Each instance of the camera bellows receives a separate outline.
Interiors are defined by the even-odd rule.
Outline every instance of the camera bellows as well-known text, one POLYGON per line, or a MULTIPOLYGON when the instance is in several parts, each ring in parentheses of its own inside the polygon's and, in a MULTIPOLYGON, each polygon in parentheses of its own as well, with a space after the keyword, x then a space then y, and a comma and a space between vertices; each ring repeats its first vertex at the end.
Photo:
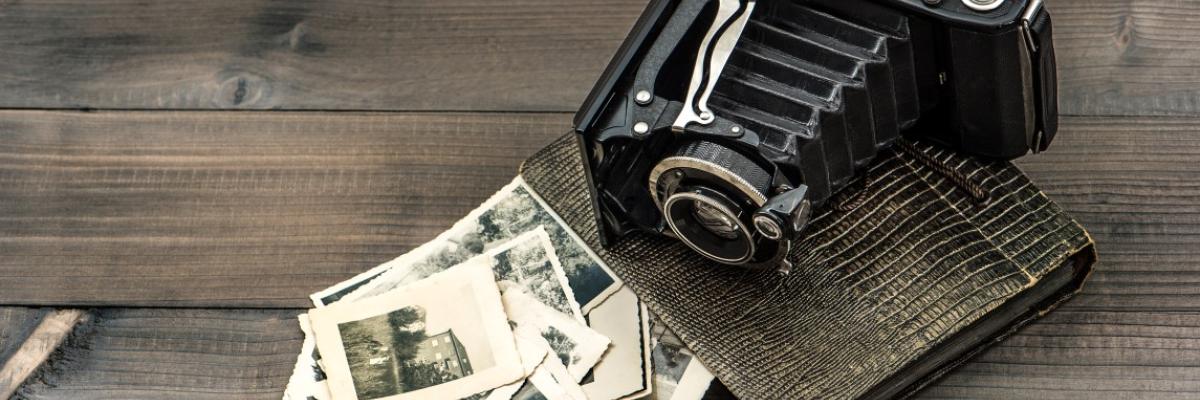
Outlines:
POLYGON ((885 33, 804 5, 784 2, 765 7, 752 18, 733 53, 714 92, 711 103, 717 113, 759 133, 765 145, 787 152, 794 146, 810 160, 819 159, 824 161, 803 163, 801 172, 814 200, 823 201, 854 176, 855 169, 871 161, 880 149, 898 137, 902 125, 910 124, 918 118, 918 102, 897 99, 915 99, 917 92, 906 22, 897 20, 897 33, 885 33), (895 51, 898 57, 889 57, 889 50, 895 51))

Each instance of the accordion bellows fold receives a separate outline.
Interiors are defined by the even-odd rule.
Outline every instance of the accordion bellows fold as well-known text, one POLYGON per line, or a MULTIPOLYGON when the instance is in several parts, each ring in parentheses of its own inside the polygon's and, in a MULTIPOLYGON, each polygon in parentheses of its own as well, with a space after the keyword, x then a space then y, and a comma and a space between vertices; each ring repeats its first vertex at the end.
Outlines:
POLYGON ((569 133, 529 158, 521 169, 524 178, 736 396, 743 399, 843 399, 904 397, 912 394, 997 339, 1003 338, 1077 292, 1097 259, 1090 234, 1045 195, 1017 168, 1008 162, 983 162, 932 146, 917 145, 918 150, 982 184, 991 192, 991 201, 982 205, 952 182, 905 152, 886 150, 869 168, 871 186, 849 185, 865 191, 861 206, 843 212, 827 206, 818 211, 790 258, 796 264, 789 275, 732 268, 704 259, 679 242, 646 234, 633 234, 601 248, 577 138, 569 133))

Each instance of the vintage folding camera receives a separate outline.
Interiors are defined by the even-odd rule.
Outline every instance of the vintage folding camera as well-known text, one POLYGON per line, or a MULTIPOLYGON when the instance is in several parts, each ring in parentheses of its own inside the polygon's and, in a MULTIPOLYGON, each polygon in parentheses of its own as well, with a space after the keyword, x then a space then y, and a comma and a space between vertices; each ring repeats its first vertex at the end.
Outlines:
POLYGON ((994 159, 1009 159, 1047 149, 1057 129, 1056 76, 1050 16, 1037 0, 653 0, 576 116, 575 126, 586 154, 585 159, 604 244, 637 230, 674 237, 713 261, 752 268, 790 268, 784 257, 803 230, 814 207, 820 207, 865 168, 879 152, 905 136, 914 136, 967 153, 994 159))

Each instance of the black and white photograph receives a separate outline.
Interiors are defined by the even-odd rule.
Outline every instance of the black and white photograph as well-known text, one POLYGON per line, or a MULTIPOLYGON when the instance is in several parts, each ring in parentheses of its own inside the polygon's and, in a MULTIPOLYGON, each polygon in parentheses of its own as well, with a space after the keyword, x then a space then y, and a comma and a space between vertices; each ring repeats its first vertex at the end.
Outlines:
POLYGON ((577 382, 583 379, 589 371, 602 359, 611 342, 608 338, 584 324, 567 315, 553 309, 541 303, 538 299, 522 290, 519 286, 501 283, 504 307, 509 319, 517 329, 534 329, 547 343, 553 352, 566 367, 577 382))
POLYGON ((653 383, 653 399, 671 400, 675 390, 692 360, 692 356, 679 347, 660 342, 652 349, 653 383))
POLYGON ((593 369, 591 373, 592 380, 582 385, 589 398, 606 399, 630 399, 643 397, 651 393, 651 358, 649 312, 629 287, 624 287, 589 314, 590 326, 598 332, 611 340, 611 345, 604 357, 593 369))
POLYGON ((547 233, 559 265, 563 269, 574 299, 584 314, 618 289, 621 284, 599 258, 526 186, 521 178, 517 178, 449 229, 431 241, 404 255, 311 296, 318 307, 338 301, 343 298, 360 299, 386 292, 472 258, 528 232, 542 227, 547 233))
POLYGON ((316 350, 316 342, 311 326, 311 322, 307 314, 300 314, 297 321, 304 336, 299 355, 284 393, 284 400, 329 400, 331 396, 326 382, 326 375, 318 362, 319 354, 316 350))
POLYGON ((662 322, 652 317, 651 321, 652 343, 653 348, 651 353, 653 370, 652 393, 649 400, 700 400, 708 390, 714 378, 713 374, 701 363, 673 332, 668 329, 662 322))
POLYGON ((526 384, 512 399, 519 399, 574 400, 588 400, 580 385, 576 382, 559 360, 552 356, 548 356, 541 366, 526 380, 526 384), (531 385, 537 389, 527 394, 521 393, 531 385))
MULTIPOLYGON (((549 347, 549 343, 537 336, 533 336, 546 351, 544 358, 540 360, 535 370, 524 380, 491 391, 485 400, 535 399, 544 398, 548 400, 588 400, 580 385, 570 373, 557 355, 549 347)), ((514 331, 520 341, 523 336, 529 334, 518 329, 514 331)), ((532 334, 537 335, 536 331, 532 334)))
POLYGON ((404 400, 437 397, 465 397, 516 381, 524 376, 524 368, 502 306, 490 265, 486 262, 475 262, 462 265, 408 286, 404 290, 354 303, 342 303, 314 310, 310 314, 333 398, 404 400))
POLYGON ((495 252, 492 257, 494 261, 493 267, 498 281, 506 281, 515 283, 528 293, 546 305, 562 313, 573 316, 584 323, 583 314, 575 298, 564 271, 559 262, 549 236, 542 225, 534 230, 513 239, 504 251, 495 252))
MULTIPOLYGON (((488 262, 492 265, 498 282, 515 284, 544 304, 573 317, 582 323, 585 319, 579 305, 575 300, 563 269, 559 263, 548 235, 541 225, 532 230, 490 249, 468 262, 488 262)), ((395 266, 376 280, 343 297, 341 301, 352 302, 400 289, 409 283, 418 281, 450 267, 431 262, 420 263, 428 258, 422 256, 423 252, 418 252, 413 257, 402 257, 395 262, 395 266), (404 264, 410 260, 416 260, 412 266, 404 264)), ((441 248, 448 248, 454 246, 450 244, 441 248)), ((429 246, 432 250, 438 246, 429 246)))

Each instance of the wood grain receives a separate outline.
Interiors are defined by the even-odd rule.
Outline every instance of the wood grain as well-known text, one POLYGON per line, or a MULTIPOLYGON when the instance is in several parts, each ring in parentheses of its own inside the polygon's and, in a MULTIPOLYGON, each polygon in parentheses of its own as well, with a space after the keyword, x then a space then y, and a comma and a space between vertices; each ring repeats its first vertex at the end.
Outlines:
POLYGON ((118 309, 94 310, 88 322, 80 324, 54 355, 18 392, 19 399, 102 399, 123 398, 222 399, 280 399, 301 346, 302 334, 295 319, 296 311, 118 309))
POLYGON ((237 109, 344 110, 493 110, 512 111, 571 110, 578 106, 645 5, 645 0, 594 1, 582 0, 434 0, 406 1, 370 0, 349 2, 244 0, 185 1, 94 0, 0 2, 0 94, 0 108, 237 109))
MULTIPOLYGON (((1091 398, 1102 399, 1195 397, 1197 328, 1200 323, 1200 310, 1193 284, 1200 276, 1194 227, 1200 222, 1195 178, 1200 159, 1200 118, 1079 118, 1065 118, 1064 131, 1053 150, 1018 162, 1051 197, 1073 213, 1096 236, 1102 259, 1092 280, 1077 299, 952 374, 924 393, 923 398, 1091 398)), ((218 304, 218 297, 229 297, 224 304, 265 304, 273 301, 247 298, 246 285, 211 289, 204 295, 186 286, 170 286, 157 293, 152 285, 137 284, 139 278, 101 280, 102 286, 127 281, 111 292, 86 290, 95 280, 46 277, 42 284, 31 278, 11 287, 41 287, 41 303, 49 293, 58 296, 89 296, 100 301, 119 302, 120 295, 132 289, 142 304, 179 304, 168 292, 177 291, 186 304, 218 304), (72 290, 46 290, 62 283, 77 282, 72 290)), ((129 113, 0 112, 23 115, 19 119, 43 128, 27 131, 55 133, 46 143, 61 143, 57 162, 68 165, 69 155, 84 147, 74 126, 106 127, 104 119, 127 120, 129 113)), ((204 121, 208 124, 249 125, 265 132, 263 125, 245 121, 266 117, 287 119, 313 116, 308 114, 275 114, 143 113, 131 123, 108 122, 121 127, 137 126, 147 140, 173 131, 165 121, 204 121)), ((149 261, 196 257, 174 253, 179 249, 165 247, 153 258, 138 253, 109 255, 114 261, 100 270, 121 272, 124 267, 149 261)), ((203 258, 190 266, 159 269, 221 274, 239 270, 223 264, 205 264, 203 258)), ((240 226, 242 218, 215 219, 211 216, 195 219, 200 229, 221 230, 220 224, 240 226)), ((321 122, 290 125, 301 148, 314 142, 304 129, 320 130, 321 122)), ((237 155, 266 148, 237 133, 225 133, 243 148, 237 155)), ((270 277, 304 273, 301 267, 273 273, 267 264, 243 262, 270 277)), ((146 152, 165 152, 172 148, 204 153, 204 143, 186 142, 189 146, 150 146, 146 152)), ((479 198, 459 204, 462 210, 445 212, 443 226, 487 195, 490 189, 475 194, 479 198)), ((520 139, 519 135, 474 135, 492 146, 520 139)), ((219 178, 196 179, 197 192, 213 196, 219 178)), ((124 172, 125 180, 111 178, 104 184, 132 192, 133 172, 124 172)), ((552 125, 565 123, 565 116, 520 116, 552 125)), ((156 210, 158 220, 171 220, 174 212, 195 212, 188 208, 156 210)), ((213 241, 209 251, 237 249, 236 242, 213 241)), ((465 150, 424 145, 429 156, 465 150)), ((116 134, 103 149, 133 140, 116 134)), ((84 206, 87 201, 57 206, 58 212, 84 206)), ((546 142, 559 130, 550 129, 535 136, 546 142)), ((245 214, 227 203, 225 210, 235 216, 245 214)), ((318 119, 360 117, 320 114, 318 119)), ((371 131, 348 124, 342 131, 371 131)), ((98 206, 113 207, 121 201, 105 200, 98 206)), ((62 200, 54 195, 27 203, 62 200)), ((90 228, 96 236, 103 236, 103 225, 90 228)), ((174 282, 194 281, 195 277, 174 277, 174 282)), ((244 260, 256 260, 249 251, 239 256, 244 260)), ((511 172, 495 177, 497 187, 511 172)), ((440 115, 420 115, 419 120, 445 117, 440 115)), ((3 272, 38 270, 27 266, 3 272)), ((430 237, 442 227, 427 227, 430 237)), ((5 221, 0 228, 12 230, 13 224, 5 221)), ((152 268, 126 268, 131 273, 152 268)), ((6 168, 3 177, 17 176, 6 168)), ((42 388, 44 394, 64 393, 42 388)), ((296 288, 296 297, 308 293, 296 288)), ((10 137, 0 142, 13 146, 10 137)), ((159 387, 162 394, 174 388, 159 387)), ((60 223, 53 228, 73 226, 60 223)))
POLYGON ((434 236, 511 180, 523 158, 569 129, 568 114, 399 114, 208 112, 98 112, 0 111, 0 289, 0 304, 237 307, 308 307, 307 294, 387 261, 434 236))
POLYGON ((1038 399, 1051 400, 1068 399, 1125 400, 1194 399, 1200 396, 1200 319, 1199 312, 1128 312, 1085 311, 1069 308, 1052 313, 958 369, 919 395, 918 399, 1038 399))
MULTIPOLYGON (((0 108, 381 110, 575 111, 644 6, 645 0, 591 1, 518 0, 500 3, 483 0, 319 2, 292 2, 216 0, 207 2, 113 0, 0 2, 0 63, 0 108)), ((1186 115, 1200 111, 1200 46, 1192 39, 1200 34, 1200 3, 1160 0, 1048 0, 1053 15, 1060 70, 1061 112, 1078 115, 1186 115)))
POLYGON ((1055 42, 1058 55, 1060 87, 1060 111, 1065 114, 1082 115, 1196 115, 1200 110, 1200 41, 1195 40, 1200 34, 1200 2, 1160 0, 1049 0, 1045 3, 1054 17, 1055 42))

